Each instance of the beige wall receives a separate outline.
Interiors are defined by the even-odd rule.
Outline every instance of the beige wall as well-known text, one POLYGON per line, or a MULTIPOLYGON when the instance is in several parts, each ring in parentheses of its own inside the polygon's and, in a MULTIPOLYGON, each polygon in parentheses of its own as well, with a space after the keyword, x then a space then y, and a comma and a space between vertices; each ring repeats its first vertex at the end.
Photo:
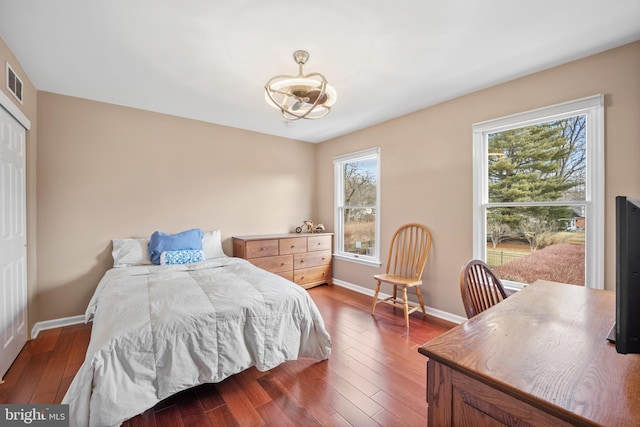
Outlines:
MULTIPOLYGON (((459 269, 472 254, 472 124, 483 121, 600 93, 605 94, 606 208, 605 287, 615 289, 614 197, 620 194, 640 197, 640 41, 625 46, 493 87, 320 144, 316 152, 318 212, 317 217, 324 218, 329 227, 333 229, 333 187, 325 184, 333 181, 332 157, 376 146, 381 147, 381 246, 385 258, 390 236, 399 225, 414 221, 423 223, 431 228, 433 240, 432 250, 427 265, 423 293, 428 306, 463 316, 464 312, 459 293, 459 269)), ((338 260, 334 262, 334 278, 373 289, 372 275, 382 270, 338 260)))
POLYGON ((8 62, 23 83, 23 101, 21 105, 16 99, 14 103, 31 122, 31 129, 26 132, 26 139, 27 149, 26 156, 27 214, 27 254, 28 258, 27 277, 28 317, 30 328, 37 319, 36 278, 37 274, 36 251, 36 169, 37 125, 37 91, 20 64, 5 42, 0 37, 0 89, 13 101, 13 96, 6 87, 6 63, 8 62))
POLYGON ((37 197, 38 207, 38 321, 82 314, 101 276, 112 264, 110 239, 146 236, 157 230, 173 233, 195 227, 207 230, 221 228, 224 252, 232 254, 231 235, 289 232, 311 215, 314 172, 315 145, 191 120, 39 91, 38 106, 39 129, 37 197))

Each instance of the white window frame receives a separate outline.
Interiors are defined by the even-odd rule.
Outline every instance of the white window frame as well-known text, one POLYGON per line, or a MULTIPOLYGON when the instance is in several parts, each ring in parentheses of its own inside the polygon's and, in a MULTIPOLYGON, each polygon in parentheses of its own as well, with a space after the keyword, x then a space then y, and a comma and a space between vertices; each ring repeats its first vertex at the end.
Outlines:
MULTIPOLYGON (((561 202, 562 205, 584 206, 588 222, 585 232, 586 245, 585 258, 585 287, 604 289, 604 146, 604 95, 600 94, 479 123, 473 125, 473 203, 474 207, 473 216, 474 231, 473 238, 473 258, 486 260, 486 212, 489 207, 499 207, 499 203, 488 203, 488 135, 496 132, 508 130, 578 115, 585 115, 587 124, 586 145, 587 156, 586 163, 586 193, 584 202, 561 202)), ((505 280, 505 286, 514 289, 521 289, 523 284, 505 280)), ((509 203, 509 205, 536 206, 541 203, 509 203)), ((541 205, 555 204, 552 202, 541 205)))
POLYGON ((333 158, 334 168, 334 212, 335 216, 334 227, 334 256, 335 258, 371 266, 380 267, 380 169, 380 148, 376 147, 370 149, 335 157, 333 158), (362 254, 355 254, 343 251, 344 245, 344 217, 343 212, 344 208, 344 187, 343 164, 368 159, 375 157, 377 161, 375 220, 375 255, 371 256, 362 254))

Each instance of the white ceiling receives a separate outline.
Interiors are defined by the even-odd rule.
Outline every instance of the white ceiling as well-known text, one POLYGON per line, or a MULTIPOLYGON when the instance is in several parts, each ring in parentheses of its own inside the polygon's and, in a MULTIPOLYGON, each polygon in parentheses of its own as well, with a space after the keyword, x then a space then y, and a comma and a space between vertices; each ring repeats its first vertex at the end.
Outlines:
POLYGON ((300 0, 0 0, 0 33, 38 90, 51 92, 149 110, 309 142, 321 142, 471 92, 640 39, 640 0, 452 0, 326 0, 313 2, 300 0), (263 86, 273 75, 298 73, 291 54, 299 48, 311 52, 304 72, 322 72, 338 93, 338 101, 329 116, 313 121, 286 122, 265 102, 263 86))

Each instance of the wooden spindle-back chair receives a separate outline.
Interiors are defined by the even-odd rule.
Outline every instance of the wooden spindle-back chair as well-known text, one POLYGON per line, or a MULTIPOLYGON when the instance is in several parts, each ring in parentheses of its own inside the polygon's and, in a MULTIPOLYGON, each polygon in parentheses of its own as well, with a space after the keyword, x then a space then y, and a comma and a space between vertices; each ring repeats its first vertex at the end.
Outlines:
POLYGON ((502 284, 497 276, 493 273, 488 265, 481 260, 471 259, 462 267, 460 275, 460 286, 461 294, 466 313, 469 319, 505 299, 507 295, 502 284))
POLYGON ((420 289, 422 282, 422 276, 431 244, 431 236, 427 226, 412 223, 401 226, 393 235, 390 246, 385 274, 373 275, 377 281, 371 313, 373 316, 377 304, 384 303, 403 309, 406 326, 409 329, 409 314, 420 308, 426 317, 426 312, 422 295, 420 289), (393 295, 385 298, 378 298, 382 282, 393 285, 393 295), (419 305, 407 299, 407 288, 414 288, 419 302, 419 305), (397 292, 400 287, 402 291, 402 298, 398 298, 397 292))

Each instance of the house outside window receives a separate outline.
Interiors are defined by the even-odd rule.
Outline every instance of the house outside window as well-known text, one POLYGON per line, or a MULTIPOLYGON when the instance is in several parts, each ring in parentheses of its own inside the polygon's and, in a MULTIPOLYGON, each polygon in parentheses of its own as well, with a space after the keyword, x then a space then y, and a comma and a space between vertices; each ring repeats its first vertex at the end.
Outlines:
POLYGON ((365 264, 380 266, 379 237, 380 187, 379 183, 380 169, 380 151, 378 147, 334 158, 335 230, 335 257, 365 264))
POLYGON ((507 286, 518 289, 540 279, 604 289, 604 128, 603 95, 590 97, 473 125, 474 160, 474 257, 485 261, 507 286))

